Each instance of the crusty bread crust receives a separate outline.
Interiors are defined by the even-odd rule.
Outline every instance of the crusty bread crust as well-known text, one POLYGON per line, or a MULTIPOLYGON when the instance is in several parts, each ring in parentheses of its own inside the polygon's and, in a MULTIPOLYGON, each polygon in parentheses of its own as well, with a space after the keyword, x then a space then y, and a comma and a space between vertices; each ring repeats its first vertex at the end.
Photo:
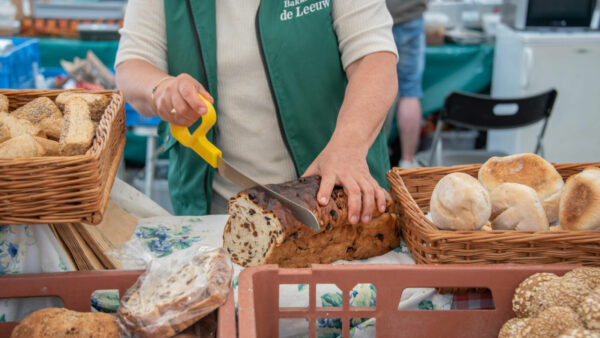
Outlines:
POLYGON ((62 114, 58 107, 53 101, 46 97, 38 97, 15 110, 10 115, 20 119, 24 119, 30 122, 35 125, 39 125, 40 122, 48 118, 61 118, 62 114))
POLYGON ((21 321, 12 331, 11 338, 29 338, 34 337, 38 338, 53 337, 96 337, 100 338, 107 337, 119 337, 119 328, 113 315, 102 313, 86 313, 74 311, 62 308, 46 308, 34 312, 21 321))
POLYGON ((506 182, 518 183, 526 185, 534 189, 543 205, 550 223, 555 222, 558 218, 558 206, 562 189, 564 183, 561 176, 555 168, 548 162, 538 155, 527 153, 501 157, 492 157, 481 166, 478 175, 479 180, 490 193, 493 189, 506 182))
POLYGON ((100 121, 101 117, 109 103, 111 99, 107 96, 102 94, 86 93, 63 92, 57 96, 55 100, 56 104, 64 111, 67 103, 71 98, 76 97, 80 98, 84 100, 88 106, 90 112, 90 116, 92 120, 96 121, 100 121))
POLYGON ((396 221, 396 216, 393 201, 388 201, 387 208, 383 215, 376 210, 370 223, 360 223, 352 225, 347 222, 347 198, 342 187, 335 187, 327 206, 321 206, 315 201, 320 182, 320 177, 308 177, 276 185, 268 185, 274 190, 311 210, 318 219, 321 229, 317 232, 298 221, 288 209, 260 189, 253 188, 242 191, 229 202, 228 211, 230 215, 223 233, 224 246, 231 255, 234 262, 243 266, 251 266, 263 264, 278 264, 283 267, 306 267, 317 263, 326 264, 340 259, 352 260, 381 255, 398 246, 400 242, 400 231, 396 221))
POLYGON ((567 230, 600 230, 600 168, 589 168, 579 173, 568 178, 563 190, 559 207, 559 222, 562 229, 567 230))

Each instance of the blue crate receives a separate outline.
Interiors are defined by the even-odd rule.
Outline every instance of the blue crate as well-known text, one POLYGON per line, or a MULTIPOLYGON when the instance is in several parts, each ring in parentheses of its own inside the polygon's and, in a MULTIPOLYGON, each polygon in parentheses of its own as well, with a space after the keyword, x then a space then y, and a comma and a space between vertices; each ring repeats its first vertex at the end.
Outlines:
POLYGON ((137 113, 127 102, 125 106, 126 120, 126 126, 132 127, 135 126, 157 126, 161 120, 159 117, 147 117, 137 113))
POLYGON ((0 88, 23 89, 30 89, 35 88, 35 72, 40 63, 39 45, 37 39, 21 38, 10 38, 15 47, 0 55, 0 88))

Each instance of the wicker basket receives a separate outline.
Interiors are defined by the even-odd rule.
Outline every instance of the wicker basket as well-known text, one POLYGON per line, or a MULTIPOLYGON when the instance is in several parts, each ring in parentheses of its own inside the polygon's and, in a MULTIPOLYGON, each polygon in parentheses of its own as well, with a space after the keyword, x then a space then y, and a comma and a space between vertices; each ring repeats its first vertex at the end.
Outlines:
MULTIPOLYGON (((83 155, 64 157, 57 156, 16 159, 0 159, 0 224, 29 224, 83 222, 91 224, 99 224, 103 216, 125 144, 125 125, 124 102, 122 93, 117 91, 95 91, 93 92, 111 96, 112 100, 105 110, 98 127, 96 136, 90 149, 83 155)), ((6 95, 9 99, 11 111, 38 97, 44 96, 54 100, 62 91, 50 90, 0 90, 0 94, 6 95)))
MULTIPOLYGON (((600 265, 600 231, 547 231, 543 232, 523 231, 460 231, 440 230, 424 216, 429 210, 430 197, 437 182, 446 175, 455 172, 464 172, 476 178, 481 164, 457 166, 409 169, 394 168, 386 174, 391 185, 392 195, 398 204, 399 220, 405 242, 411 251, 416 262, 422 264, 524 263, 531 264, 542 264, 568 262, 589 265, 600 265)), ((600 162, 588 163, 560 164, 554 165, 564 179, 590 166, 600 166, 600 162)))

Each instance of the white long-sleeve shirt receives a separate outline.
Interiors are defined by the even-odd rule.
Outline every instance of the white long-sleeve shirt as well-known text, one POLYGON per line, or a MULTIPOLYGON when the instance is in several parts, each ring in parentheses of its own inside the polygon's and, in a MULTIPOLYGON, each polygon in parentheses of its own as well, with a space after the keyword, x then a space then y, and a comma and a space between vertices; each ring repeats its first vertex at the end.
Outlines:
MULTIPOLYGON (((262 62, 254 25, 255 15, 261 0, 217 0, 216 5, 217 45, 217 69, 219 101, 218 123, 219 131, 215 139, 215 145, 222 150, 225 159, 262 184, 285 182, 296 178, 294 163, 284 143, 278 124, 276 109, 273 102, 266 73, 262 62)), ((344 69, 353 62, 373 52, 387 51, 397 53, 391 29, 393 22, 384 0, 332 0, 333 25, 338 39, 341 58, 344 69)), ((164 8, 163 0, 129 0, 127 7, 115 64, 131 59, 142 59, 167 72, 167 47, 164 8)), ((234 195, 241 189, 235 185, 217 174, 213 183, 214 190, 226 199, 234 195)))

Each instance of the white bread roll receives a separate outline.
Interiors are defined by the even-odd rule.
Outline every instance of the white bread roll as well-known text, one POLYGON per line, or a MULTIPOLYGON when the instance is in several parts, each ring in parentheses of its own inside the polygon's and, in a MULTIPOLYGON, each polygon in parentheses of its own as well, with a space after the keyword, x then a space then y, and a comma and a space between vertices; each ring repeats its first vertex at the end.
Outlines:
POLYGON ((563 230, 600 230, 600 168, 589 168, 571 177, 567 180, 560 200, 559 215, 559 221, 560 225, 563 230))
POLYGON ((545 231, 549 230, 549 223, 544 209, 535 191, 531 188, 525 185, 516 183, 504 183, 491 191, 490 196, 492 207, 491 223, 494 230, 516 230, 539 231, 545 231))
POLYGON ((464 173, 453 173, 445 176, 436 184, 430 200, 430 210, 433 222, 439 229, 458 230, 479 230, 488 220, 491 213, 491 205, 489 195, 482 185, 473 177, 464 173))
POLYGON ((560 196, 564 183, 561 176, 551 164, 538 155, 528 153, 501 157, 492 157, 481 166, 478 176, 479 180, 489 192, 506 182, 518 183, 526 185, 534 189, 545 210, 549 222, 552 223, 558 219, 558 213, 560 196))

